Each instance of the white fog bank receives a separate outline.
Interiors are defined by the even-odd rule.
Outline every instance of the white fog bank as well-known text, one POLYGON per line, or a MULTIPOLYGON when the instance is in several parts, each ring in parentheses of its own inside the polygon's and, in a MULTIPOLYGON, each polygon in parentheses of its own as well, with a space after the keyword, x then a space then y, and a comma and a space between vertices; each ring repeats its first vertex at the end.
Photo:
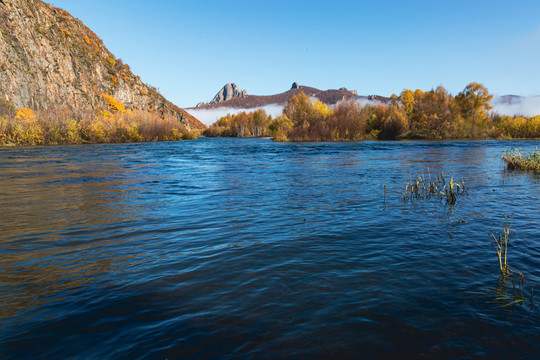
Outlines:
POLYGON ((540 115, 540 96, 532 96, 530 97, 515 97, 510 101, 505 97, 494 97, 491 103, 493 107, 492 112, 501 114, 502 115, 521 115, 529 117, 537 115, 540 115))
MULTIPOLYGON (((205 109, 190 108, 192 109, 183 109, 190 114, 195 117, 199 120, 204 124, 208 126, 214 123, 220 118, 229 114, 237 114, 243 112, 251 112, 260 109, 258 108, 245 109, 231 108, 205 109)), ((259 108, 264 109, 269 116, 276 117, 281 115, 284 106, 276 104, 271 104, 259 108)))

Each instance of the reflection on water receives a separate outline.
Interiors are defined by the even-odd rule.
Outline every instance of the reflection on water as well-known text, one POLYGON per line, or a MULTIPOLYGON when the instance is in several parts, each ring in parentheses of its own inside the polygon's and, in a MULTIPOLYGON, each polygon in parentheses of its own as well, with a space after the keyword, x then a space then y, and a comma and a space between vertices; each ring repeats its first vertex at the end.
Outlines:
POLYGON ((539 313, 524 307, 501 308, 489 293, 498 278, 498 261, 489 236, 504 214, 513 214, 516 233, 509 250, 510 264, 525 273, 531 287, 540 284, 539 208, 540 182, 537 176, 504 171, 498 156, 506 148, 534 149, 539 142, 387 142, 282 144, 260 139, 200 139, 187 142, 142 144, 0 149, 0 357, 5 358, 226 358, 334 357, 339 358, 437 358, 502 357, 537 358, 540 353, 539 313), (471 192, 455 208, 468 223, 461 224, 437 201, 402 203, 398 195, 411 176, 428 171, 465 179, 471 192))
MULTIPOLYGON (((104 248, 129 242, 129 232, 136 230, 125 225, 140 218, 136 203, 131 200, 134 189, 130 186, 136 181, 131 178, 131 166, 125 166, 126 159, 102 162, 97 159, 83 159, 76 161, 49 156, 47 152, 55 149, 40 148, 31 150, 27 149, 9 151, 9 156, 2 162, 0 182, 0 227, 2 231, 2 255, 0 285, 1 289, 9 289, 9 293, 0 298, 0 318, 5 321, 21 313, 22 318, 31 317, 48 303, 64 301, 79 289, 122 269, 116 265, 134 259, 136 255, 101 256, 104 248)), ((44 318, 52 318, 57 314, 49 314, 44 318)))

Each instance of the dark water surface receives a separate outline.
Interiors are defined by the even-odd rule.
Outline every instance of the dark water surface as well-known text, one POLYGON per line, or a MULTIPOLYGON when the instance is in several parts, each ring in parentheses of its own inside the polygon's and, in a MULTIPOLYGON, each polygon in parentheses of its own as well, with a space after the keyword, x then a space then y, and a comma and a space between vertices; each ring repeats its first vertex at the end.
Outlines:
POLYGON ((498 274, 498 261, 489 232, 498 232, 503 215, 514 215, 508 263, 525 274, 527 294, 533 286, 540 304, 540 177, 503 169, 499 154, 514 146, 525 151, 533 150, 540 142, 387 142, 282 144, 260 139, 200 139, 194 141, 143 144, 21 148, 0 148, 0 357, 5 359, 122 358, 190 359, 275 358, 493 358, 540 359, 540 311, 526 306, 507 306, 494 300, 498 274), (439 200, 404 203, 398 197, 410 176, 429 170, 433 174, 442 172, 457 179, 464 178, 470 189, 454 210, 466 223, 460 223, 439 200), (383 184, 389 189, 385 201, 383 184))

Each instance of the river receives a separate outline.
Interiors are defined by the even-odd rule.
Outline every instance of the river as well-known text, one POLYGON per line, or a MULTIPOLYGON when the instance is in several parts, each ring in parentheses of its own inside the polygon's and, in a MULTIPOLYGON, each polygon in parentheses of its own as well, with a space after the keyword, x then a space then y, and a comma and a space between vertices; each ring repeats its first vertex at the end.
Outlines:
POLYGON ((338 359, 499 358, 540 358, 540 311, 530 304, 529 294, 534 288, 532 304, 540 304, 540 176, 505 170, 500 158, 502 151, 515 147, 527 153, 540 145, 540 141, 368 142, 353 143, 277 143, 263 139, 199 139, 192 141, 131 144, 9 148, 0 148, 0 354, 3 359, 135 359, 219 359, 334 358, 338 359), (506 214, 511 224, 508 264, 524 274, 526 302, 510 305, 496 297, 499 264, 491 233, 498 234, 506 214), (427 172, 434 178, 443 171, 447 179, 464 180, 468 190, 452 209, 438 197, 403 202, 402 193, 410 179, 427 172))

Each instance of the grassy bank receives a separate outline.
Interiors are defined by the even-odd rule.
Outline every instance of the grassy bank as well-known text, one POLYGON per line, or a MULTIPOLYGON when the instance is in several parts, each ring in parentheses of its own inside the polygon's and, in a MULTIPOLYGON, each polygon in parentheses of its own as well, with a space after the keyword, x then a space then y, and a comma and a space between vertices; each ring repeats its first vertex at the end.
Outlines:
POLYGON ((194 135, 176 120, 165 117, 160 117, 157 113, 126 110, 120 103, 111 105, 111 111, 107 111, 77 114, 66 111, 55 111, 51 110, 35 112, 29 109, 15 109, 5 102, 1 105, 0 114, 0 145, 49 145, 95 143, 115 143, 181 140, 194 138, 194 135))

